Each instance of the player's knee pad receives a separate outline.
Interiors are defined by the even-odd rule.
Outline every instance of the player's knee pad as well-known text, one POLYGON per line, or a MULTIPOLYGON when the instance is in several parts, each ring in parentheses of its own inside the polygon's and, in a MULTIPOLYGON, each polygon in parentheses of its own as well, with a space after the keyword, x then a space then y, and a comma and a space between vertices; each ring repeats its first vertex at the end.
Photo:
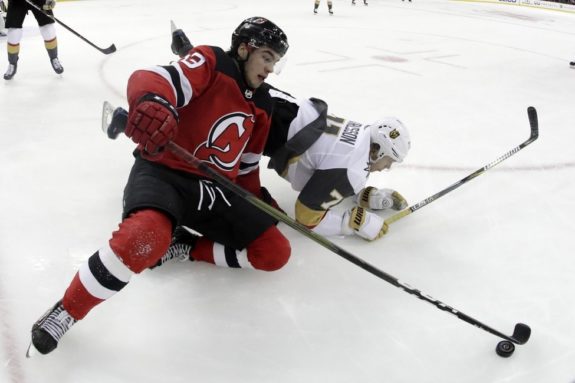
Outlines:
POLYGON ((114 232, 110 242, 110 246, 113 251, 132 272, 138 273, 151 266, 156 264, 159 259, 163 256, 169 247, 171 241, 172 227, 172 222, 168 216, 158 211, 150 209, 146 209, 135 212, 121 222, 118 230, 114 232))
POLYGON ((265 271, 274 271, 278 270, 287 264, 291 254, 291 247, 289 242, 285 236, 279 231, 276 226, 271 226, 247 247, 249 260, 254 268, 265 271))

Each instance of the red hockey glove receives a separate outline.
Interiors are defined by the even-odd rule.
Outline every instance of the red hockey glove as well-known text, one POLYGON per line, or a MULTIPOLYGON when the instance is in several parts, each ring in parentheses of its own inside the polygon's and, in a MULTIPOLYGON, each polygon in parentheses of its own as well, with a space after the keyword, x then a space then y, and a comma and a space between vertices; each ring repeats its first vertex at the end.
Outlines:
POLYGON ((167 101, 159 96, 152 94, 148 94, 141 98, 137 105, 129 113, 125 134, 141 147, 143 150, 152 155, 157 154, 162 151, 166 144, 174 138, 177 132, 178 124, 178 114, 175 108, 167 101))

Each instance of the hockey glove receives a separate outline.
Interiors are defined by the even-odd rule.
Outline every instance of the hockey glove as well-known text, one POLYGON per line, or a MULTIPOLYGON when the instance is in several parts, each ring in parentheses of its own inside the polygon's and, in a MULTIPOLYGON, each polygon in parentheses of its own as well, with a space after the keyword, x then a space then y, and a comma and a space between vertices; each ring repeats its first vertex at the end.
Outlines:
POLYGON ((354 197, 354 200, 359 206, 376 210, 388 209, 399 210, 405 209, 408 205, 406 199, 398 192, 391 189, 379 189, 370 186, 363 189, 354 197))
POLYGON ((152 94, 146 94, 138 103, 133 110, 129 112, 125 134, 141 147, 147 153, 153 155, 160 153, 167 144, 171 140, 176 136, 178 125, 178 114, 175 108, 167 101, 159 96, 152 94))
POLYGON ((56 0, 45 0, 44 4, 42 8, 47 11, 53 10, 56 5, 56 0))
POLYGON ((343 234, 349 234, 353 233, 367 240, 372 241, 381 237, 386 234, 388 230, 388 226, 381 217, 361 207, 354 207, 346 212, 344 215, 342 225, 342 230, 343 234))

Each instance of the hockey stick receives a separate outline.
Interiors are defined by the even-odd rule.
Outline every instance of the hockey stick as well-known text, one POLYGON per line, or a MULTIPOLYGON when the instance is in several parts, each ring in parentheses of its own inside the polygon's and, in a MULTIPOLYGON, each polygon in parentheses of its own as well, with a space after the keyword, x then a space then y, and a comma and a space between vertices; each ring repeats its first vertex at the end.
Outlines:
MULTIPOLYGON (((412 295, 433 305, 439 309, 445 311, 470 324, 494 335, 516 344, 525 344, 529 339, 531 332, 530 327, 520 322, 516 324, 512 335, 508 336, 488 326, 460 311, 451 307, 440 301, 414 288, 352 254, 278 210, 259 199, 198 159, 188 151, 172 141, 167 144, 168 150, 200 171, 267 214, 290 227, 364 270, 412 295)), ((102 127, 110 138, 114 139, 125 130, 125 124, 122 120, 127 117, 127 111, 121 108, 114 109, 109 103, 105 101, 102 114, 103 118, 102 127), (106 123, 110 116, 110 110, 113 114, 110 124, 106 123), (117 124, 115 120, 120 120, 117 124)))
POLYGON ((391 216, 384 221, 389 225, 425 206, 466 183, 489 170, 521 150, 537 139, 539 134, 537 112, 533 106, 529 106, 527 110, 531 132, 529 138, 518 146, 512 149, 492 162, 472 173, 448 187, 418 203, 407 208, 391 216))
POLYGON ((110 54, 116 51, 116 48, 114 44, 106 48, 100 48, 77 32, 62 22, 54 16, 47 13, 41 8, 35 4, 30 0, 25 0, 28 4, 44 14, 46 16, 58 23, 69 31, 71 32, 96 49, 105 54, 110 54))

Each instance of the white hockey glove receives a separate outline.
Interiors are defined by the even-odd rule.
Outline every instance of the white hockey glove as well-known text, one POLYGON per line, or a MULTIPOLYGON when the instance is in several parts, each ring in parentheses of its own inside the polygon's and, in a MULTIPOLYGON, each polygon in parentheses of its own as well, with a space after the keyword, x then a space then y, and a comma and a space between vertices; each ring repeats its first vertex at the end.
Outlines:
POLYGON ((345 212, 342 223, 342 232, 347 235, 354 233, 359 236, 367 240, 372 241, 381 237, 386 234, 388 230, 388 226, 381 217, 374 213, 370 212, 362 207, 355 207, 345 212))
POLYGON ((377 210, 387 209, 402 210, 408 206, 406 199, 397 191, 390 189, 379 189, 371 186, 363 189, 354 197, 354 201, 360 206, 366 208, 377 210))
POLYGON ((45 2, 42 8, 47 11, 52 10, 53 10, 56 5, 56 0, 45 0, 45 2))

